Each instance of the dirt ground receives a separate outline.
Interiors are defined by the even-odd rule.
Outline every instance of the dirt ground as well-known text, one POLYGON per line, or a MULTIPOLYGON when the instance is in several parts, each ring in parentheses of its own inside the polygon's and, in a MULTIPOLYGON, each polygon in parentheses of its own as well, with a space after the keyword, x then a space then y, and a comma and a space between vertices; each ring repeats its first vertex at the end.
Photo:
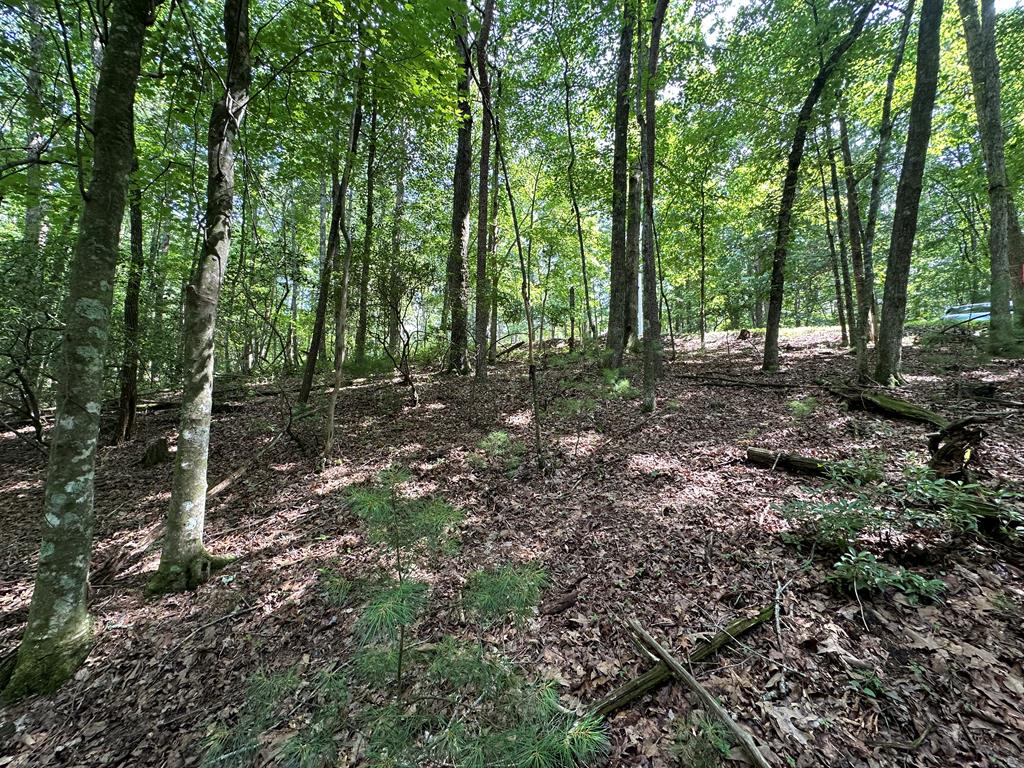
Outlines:
MULTIPOLYGON (((308 420, 294 428, 307 450, 286 436, 246 467, 283 426, 281 398, 239 393, 243 408, 215 416, 210 461, 211 484, 241 467, 248 469, 209 505, 206 531, 209 549, 240 558, 195 592, 152 599, 143 590, 159 559, 155 541, 169 497, 171 465, 146 470, 138 463, 149 441, 176 433, 175 410, 141 413, 138 438, 123 446, 102 448, 98 457, 92 607, 98 629, 95 647, 79 674, 52 698, 34 699, 0 711, 0 766, 194 766, 208 727, 237 713, 246 678, 256 670, 307 666, 351 655, 353 611, 325 603, 316 587, 318 570, 329 567, 356 579, 381 559, 345 503, 345 490, 394 462, 408 466, 419 489, 439 494, 464 511, 457 553, 421 573, 439 606, 414 628, 418 639, 466 632, 455 598, 471 571, 528 560, 544 566, 551 583, 534 618, 484 638, 533 674, 557 680, 566 706, 583 707, 650 666, 631 641, 625 620, 633 617, 682 658, 698 638, 778 601, 778 616, 694 669, 695 675, 783 766, 1024 766, 1024 558, 1020 538, 971 535, 905 547, 903 565, 947 584, 941 602, 916 604, 893 591, 856 598, 825 580, 837 556, 785 541, 781 504, 823 493, 823 481, 750 466, 743 459, 750 444, 831 459, 883 450, 888 478, 899 479, 902 466, 926 463, 928 427, 851 410, 824 385, 848 378, 853 360, 831 333, 814 331, 784 340, 782 373, 762 375, 752 343, 716 333, 704 352, 688 341, 665 366, 658 411, 646 416, 628 387, 606 386, 599 364, 551 351, 539 371, 548 471, 536 469, 525 367, 517 361, 500 365, 485 386, 423 372, 417 378, 422 403, 410 408, 405 388, 388 378, 356 381, 339 398, 336 463, 318 473, 313 448, 318 429, 308 420), (479 456, 478 442, 493 430, 504 430, 528 447, 520 462, 479 456), (878 681, 865 695, 866 675, 878 681)), ((987 429, 978 472, 988 485, 1024 482, 1024 362, 976 360, 971 340, 949 333, 936 343, 912 345, 905 354, 908 383, 901 395, 953 419, 980 412, 1006 415, 987 429), (971 398, 969 383, 997 382, 996 401, 971 398)), ((44 466, 41 454, 8 434, 0 438, 0 653, 14 649, 26 618, 36 555, 44 466)), ((693 706, 685 688, 671 683, 609 718, 610 766, 677 766, 676 745, 693 706)), ((358 764, 349 745, 341 745, 342 765, 358 764)), ((638 388, 638 369, 623 373, 638 388)))

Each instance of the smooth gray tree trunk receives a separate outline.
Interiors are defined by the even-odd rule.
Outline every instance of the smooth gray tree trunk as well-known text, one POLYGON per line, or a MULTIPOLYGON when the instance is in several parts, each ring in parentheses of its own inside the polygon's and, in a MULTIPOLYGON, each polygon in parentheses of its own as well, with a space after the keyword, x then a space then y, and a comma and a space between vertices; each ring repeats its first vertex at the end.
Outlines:
POLYGON ((248 105, 251 70, 249 50, 249 0, 225 0, 223 16, 227 64, 222 95, 213 105, 207 139, 207 198, 203 244, 199 263, 186 289, 185 311, 183 396, 172 486, 159 569, 148 587, 154 592, 177 591, 193 588, 208 577, 212 567, 222 564, 224 559, 212 556, 203 545, 207 484, 207 472, 214 379, 215 333, 219 297, 230 254, 235 172, 235 143, 248 105))

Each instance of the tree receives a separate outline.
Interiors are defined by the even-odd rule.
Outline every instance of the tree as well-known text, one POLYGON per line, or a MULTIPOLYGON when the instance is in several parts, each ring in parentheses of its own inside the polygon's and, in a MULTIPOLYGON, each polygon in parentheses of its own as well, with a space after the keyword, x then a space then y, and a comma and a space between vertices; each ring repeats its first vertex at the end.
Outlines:
POLYGON ((494 0, 486 0, 481 27, 476 41, 477 63, 477 78, 484 115, 481 126, 480 155, 478 185, 478 208, 476 257, 475 350, 475 376, 478 381, 485 380, 487 371, 487 339, 489 286, 487 276, 488 246, 488 220, 489 166, 491 150, 490 91, 487 56, 487 43, 494 17, 494 0))
POLYGON ((647 69, 643 78, 644 110, 641 126, 641 169, 643 180, 643 198, 644 202, 642 255, 643 263, 643 306, 644 322, 643 345, 643 410, 649 412, 654 410, 656 397, 656 380, 660 372, 662 348, 661 343, 660 306, 657 287, 658 272, 655 236, 655 215, 654 206, 655 184, 655 144, 656 134, 655 107, 660 41, 668 0, 656 0, 651 21, 650 39, 647 48, 647 69))
POLYGON ((629 312, 628 292, 637 290, 629 284, 626 243, 628 184, 628 154, 629 88, 635 14, 630 0, 625 0, 619 44, 615 94, 613 164, 612 177, 611 281, 607 339, 608 350, 611 354, 613 368, 620 365, 625 346, 628 342, 629 312))
POLYGON ((215 329, 220 292, 228 262, 232 237, 231 222, 235 190, 235 143, 248 105, 251 74, 249 42, 249 0, 225 0, 223 17, 227 64, 222 94, 212 107, 207 140, 207 202, 201 259, 186 290, 184 347, 185 373, 174 475, 159 568, 148 588, 153 592, 178 591, 192 588, 207 578, 212 567, 223 563, 223 559, 210 555, 203 543, 207 485, 207 474, 214 379, 215 329))
POLYGON ((919 24, 915 88, 910 113, 908 135, 896 198, 891 239, 887 263, 880 328, 876 348, 877 360, 874 379, 883 384, 892 384, 900 381, 900 358, 907 299, 907 287, 914 240, 916 234, 920 199, 939 73, 942 0, 923 0, 919 24))
POLYGON ((785 266, 790 236, 793 206, 796 196, 798 179, 807 133, 814 108, 832 74, 845 54, 860 35, 875 4, 875 0, 869 0, 858 13, 852 26, 820 66, 798 114, 788 157, 777 221, 771 273, 770 293, 763 363, 763 371, 774 371, 778 369, 779 361, 778 337, 781 322, 785 277, 785 266))
POLYGON ((87 610, 88 577, 93 535, 94 470, 103 390, 103 374, 118 245, 133 154, 133 108, 147 28, 153 21, 154 4, 149 0, 114 0, 107 49, 96 90, 91 177, 83 203, 69 279, 70 291, 65 307, 61 357, 63 364, 57 396, 56 416, 44 493, 43 525, 38 567, 27 624, 8 679, 4 680, 3 699, 8 702, 30 694, 52 692, 76 671, 91 647, 92 623, 87 610))
POLYGON ((1008 235, 1010 199, 1007 181, 1001 107, 999 63, 996 51, 994 0, 981 0, 981 19, 975 0, 958 0, 967 46, 978 126, 983 151, 988 187, 990 215, 989 241, 991 284, 990 347, 998 355, 1009 352, 1013 346, 1010 311, 1009 239, 1008 235))
POLYGON ((446 367, 448 371, 463 374, 469 371, 467 355, 468 335, 467 290, 468 277, 466 262, 469 244, 472 147, 472 114, 469 99, 469 85, 471 68, 470 49, 468 39, 468 11, 463 11, 461 26, 456 32, 456 46, 460 62, 456 87, 458 95, 458 127, 453 187, 451 238, 447 266, 447 294, 450 311, 450 341, 446 367))

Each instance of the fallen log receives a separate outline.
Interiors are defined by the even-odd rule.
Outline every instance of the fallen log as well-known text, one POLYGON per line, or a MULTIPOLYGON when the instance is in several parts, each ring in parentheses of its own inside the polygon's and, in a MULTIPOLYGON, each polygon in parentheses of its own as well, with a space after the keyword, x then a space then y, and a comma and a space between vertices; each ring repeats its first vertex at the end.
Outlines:
POLYGON ((746 460, 752 464, 773 470, 777 468, 795 474, 802 474, 820 477, 827 477, 831 476, 830 462, 800 455, 782 452, 777 453, 761 448, 751 446, 746 449, 746 460))
POLYGON ((769 764, 756 745, 751 734, 740 726, 710 692, 701 684, 660 644, 634 619, 630 619, 629 626, 633 632, 653 654, 659 658, 671 671, 674 676, 686 684, 709 710, 726 726, 757 768, 770 768, 769 764))
MULTIPOLYGON (((644 673, 617 688, 595 704, 589 712, 593 715, 604 718, 664 684, 673 677, 673 673, 667 664, 662 661, 644 673)), ((697 644, 690 656, 691 663, 703 661, 716 653, 724 646, 773 617, 775 608, 774 604, 763 607, 755 616, 734 620, 709 640, 697 644)))
POLYGON ((843 387, 836 389, 832 389, 833 393, 847 401, 851 407, 875 413, 892 418, 902 419, 931 425, 941 429, 946 427, 951 423, 948 419, 940 414, 897 397, 885 393, 850 387, 843 387))

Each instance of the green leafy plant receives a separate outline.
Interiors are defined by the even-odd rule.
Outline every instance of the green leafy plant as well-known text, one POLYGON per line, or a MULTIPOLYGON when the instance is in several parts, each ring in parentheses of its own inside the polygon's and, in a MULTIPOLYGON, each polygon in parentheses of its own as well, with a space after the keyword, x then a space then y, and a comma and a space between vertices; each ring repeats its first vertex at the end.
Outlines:
POLYGON ((720 721, 709 717, 701 711, 691 714, 677 725, 673 753, 682 768, 715 768, 723 764, 731 749, 732 743, 729 731, 720 721))
POLYGON ((945 589, 945 583, 939 579, 929 579, 903 568, 893 568, 879 561, 872 553, 850 549, 834 566, 833 571, 828 578, 849 588, 856 593, 864 591, 881 591, 887 588, 893 588, 903 593, 915 602, 923 599, 935 601, 945 589))
POLYGON ((830 463, 830 476, 833 482, 842 485, 852 485, 856 487, 868 486, 884 481, 884 467, 887 456, 884 452, 872 451, 860 451, 850 458, 835 461, 830 463))
POLYGON ((546 572, 530 563, 521 567, 503 566, 489 571, 478 571, 470 576, 464 594, 464 599, 468 610, 486 625, 493 624, 510 616, 516 622, 528 616, 539 601, 541 591, 547 583, 546 572))
POLYGON ((883 682, 874 670, 854 670, 848 680, 846 687, 856 692, 869 698, 876 699, 885 693, 885 687, 883 682))
POLYGON ((889 523, 890 515, 877 507, 866 497, 861 496, 854 499, 838 499, 830 502, 801 500, 789 502, 781 510, 782 516, 793 525, 799 537, 811 539, 818 545, 834 549, 845 549, 851 546, 861 534, 882 529, 889 523))
POLYGON ((813 396, 805 397, 787 402, 787 406, 794 418, 800 421, 804 420, 813 414, 819 407, 819 401, 813 396))
POLYGON ((323 568, 318 571, 318 590, 327 602, 337 606, 343 606, 347 605, 354 591, 354 584, 335 570, 331 568, 323 568))

